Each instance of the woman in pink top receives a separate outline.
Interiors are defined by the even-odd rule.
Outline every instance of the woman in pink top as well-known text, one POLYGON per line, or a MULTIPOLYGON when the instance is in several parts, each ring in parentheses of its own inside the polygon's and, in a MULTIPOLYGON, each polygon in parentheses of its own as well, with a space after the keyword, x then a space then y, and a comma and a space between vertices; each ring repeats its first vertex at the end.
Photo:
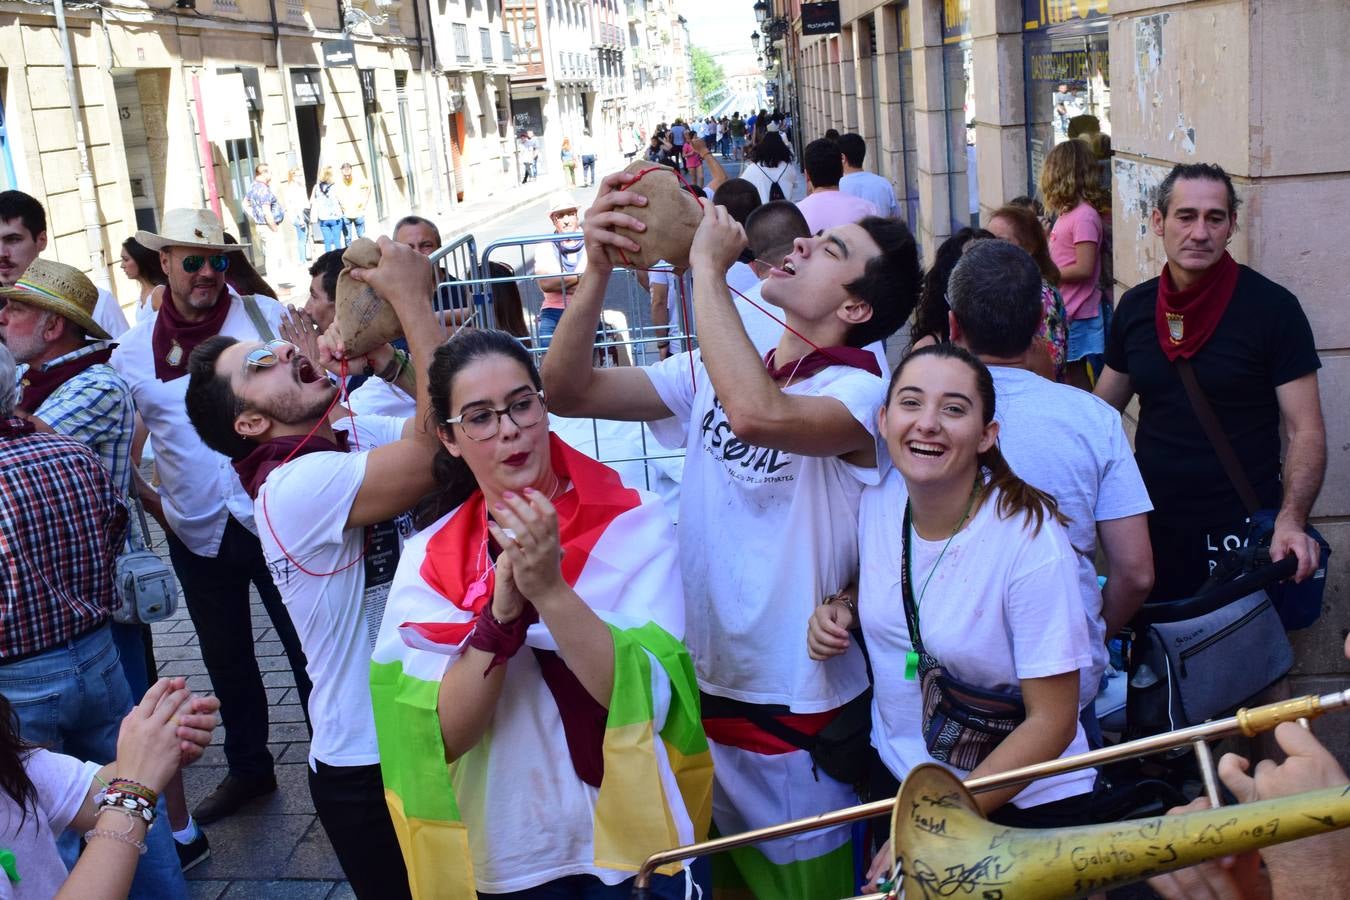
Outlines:
POLYGON ((1084 389, 1091 390, 1084 357, 1104 352, 1105 335, 1100 306, 1100 249, 1104 228, 1097 204, 1105 205, 1100 191, 1096 159, 1088 145, 1080 140, 1070 140, 1056 146, 1046 158, 1042 172, 1041 189, 1047 209, 1058 216, 1050 234, 1050 256, 1060 273, 1059 288, 1069 320, 1067 382, 1084 389))

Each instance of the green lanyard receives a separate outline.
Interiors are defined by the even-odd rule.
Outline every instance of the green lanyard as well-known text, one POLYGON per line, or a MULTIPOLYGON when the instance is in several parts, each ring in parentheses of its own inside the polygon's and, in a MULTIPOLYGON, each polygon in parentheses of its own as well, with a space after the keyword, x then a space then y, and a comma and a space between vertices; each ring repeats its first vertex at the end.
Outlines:
MULTIPOLYGON (((966 510, 953 532, 944 544, 938 556, 925 579, 914 607, 914 625, 917 632, 920 607, 927 588, 951 543, 969 518, 980 492, 982 484, 977 475, 966 510)), ((910 538, 910 530, 912 529, 910 504, 907 499, 905 515, 904 552, 903 562, 905 569, 904 588, 909 589, 908 571, 912 568, 912 548, 910 538)), ((916 649, 907 652, 904 676, 906 680, 914 680, 917 676, 920 654, 916 649)), ((912 636, 913 642, 917 643, 917 636, 912 636)))

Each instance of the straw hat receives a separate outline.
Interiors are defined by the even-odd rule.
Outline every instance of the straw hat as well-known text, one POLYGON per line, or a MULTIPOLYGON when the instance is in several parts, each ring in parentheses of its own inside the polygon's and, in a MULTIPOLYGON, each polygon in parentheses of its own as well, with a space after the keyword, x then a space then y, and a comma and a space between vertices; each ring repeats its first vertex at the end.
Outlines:
POLYGON ((29 265, 24 274, 14 285, 0 288, 0 297, 21 302, 30 306, 53 312, 78 325, 94 338, 107 341, 111 337, 92 317, 98 298, 97 288, 79 269, 56 261, 38 258, 29 265))
POLYGON ((571 195, 564 191, 559 191, 554 194, 550 200, 548 215, 551 217, 561 212, 569 210, 579 211, 580 208, 577 202, 571 195))
POLYGON ((135 237, 136 241, 152 250, 161 250, 171 247, 182 247, 227 252, 248 248, 248 243, 231 244, 225 243, 223 228, 219 219, 212 211, 205 209, 181 209, 169 209, 165 214, 160 234, 137 230, 135 237))

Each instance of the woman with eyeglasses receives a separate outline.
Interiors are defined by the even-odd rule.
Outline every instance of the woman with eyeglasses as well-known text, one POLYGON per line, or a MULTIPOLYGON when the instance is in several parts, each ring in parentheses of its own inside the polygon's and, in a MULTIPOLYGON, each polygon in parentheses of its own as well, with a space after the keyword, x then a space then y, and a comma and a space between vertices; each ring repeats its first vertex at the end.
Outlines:
MULTIPOLYGON (((703 835, 711 802, 711 764, 699 717, 692 665, 683 647, 683 603, 673 527, 658 498, 624 486, 614 471, 567 446, 550 432, 540 376, 524 346, 504 332, 472 329, 439 347, 425 377, 442 448, 434 467, 439 488, 416 512, 420 530, 403 548, 373 656, 371 688, 385 784, 415 895, 445 897, 627 897, 630 877, 647 854, 703 835)), ((688 873, 678 865, 656 880, 657 897, 686 897, 688 873)))

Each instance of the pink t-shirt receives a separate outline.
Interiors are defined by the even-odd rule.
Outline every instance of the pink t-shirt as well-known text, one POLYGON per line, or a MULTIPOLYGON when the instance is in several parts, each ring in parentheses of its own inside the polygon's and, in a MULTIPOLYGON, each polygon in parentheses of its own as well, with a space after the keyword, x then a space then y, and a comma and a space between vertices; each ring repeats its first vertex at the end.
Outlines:
POLYGON ((1058 286, 1069 320, 1090 319, 1098 316, 1101 296, 1099 285, 1101 271, 1100 248, 1103 237, 1103 223, 1100 215, 1092 205, 1081 201, 1076 207, 1058 217, 1050 233, 1049 248, 1052 261, 1062 269, 1076 262, 1076 244, 1089 241, 1097 246, 1092 273, 1089 279, 1074 282, 1062 281, 1058 286))
POLYGON ((857 222, 865 217, 879 215, 878 210, 871 202, 839 190, 822 190, 811 194, 796 203, 805 218, 811 234, 834 227, 857 222))

